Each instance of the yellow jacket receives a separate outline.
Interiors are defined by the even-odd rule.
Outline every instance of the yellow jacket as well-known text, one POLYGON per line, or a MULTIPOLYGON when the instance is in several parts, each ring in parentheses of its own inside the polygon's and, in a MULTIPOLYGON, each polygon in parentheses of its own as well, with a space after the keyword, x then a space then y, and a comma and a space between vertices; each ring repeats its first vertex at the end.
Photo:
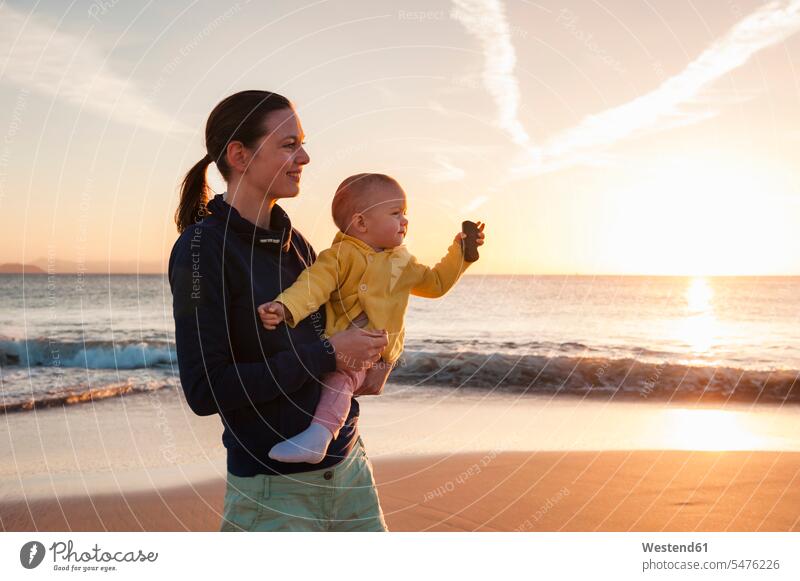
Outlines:
POLYGON ((292 315, 292 327, 322 306, 326 304, 326 334, 330 336, 347 328, 362 312, 369 318, 368 329, 386 329, 388 333, 388 344, 381 356, 388 363, 396 362, 403 350, 404 318, 410 294, 428 298, 441 297, 453 286, 471 263, 464 261, 460 241, 454 241, 441 261, 432 268, 418 263, 417 259, 402 245, 389 250, 377 251, 364 242, 340 231, 336 234, 332 246, 320 253, 316 261, 302 273, 293 284, 275 299, 283 304, 292 315))

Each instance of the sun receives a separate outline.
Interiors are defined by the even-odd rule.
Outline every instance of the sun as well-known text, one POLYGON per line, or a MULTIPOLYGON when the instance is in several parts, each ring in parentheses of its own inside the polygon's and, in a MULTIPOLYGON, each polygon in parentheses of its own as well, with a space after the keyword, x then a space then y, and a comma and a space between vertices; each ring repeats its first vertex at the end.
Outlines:
POLYGON ((699 276, 778 274, 781 268, 782 250, 795 245, 786 209, 786 186, 775 175, 732 159, 727 164, 688 156, 660 163, 645 175, 629 182, 623 190, 609 194, 609 202, 615 205, 615 220, 606 231, 619 253, 618 268, 624 273, 699 276))

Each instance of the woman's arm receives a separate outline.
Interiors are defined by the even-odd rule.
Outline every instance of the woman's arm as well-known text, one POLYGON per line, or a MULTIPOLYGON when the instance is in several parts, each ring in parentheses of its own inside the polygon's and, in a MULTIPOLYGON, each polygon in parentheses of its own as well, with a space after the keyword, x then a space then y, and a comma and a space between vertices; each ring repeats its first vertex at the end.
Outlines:
POLYGON ((173 311, 176 329, 175 336, 177 356, 181 382, 188 404, 196 414, 204 416, 268 402, 280 395, 294 392, 306 382, 309 376, 319 377, 325 372, 333 371, 338 363, 332 343, 323 340, 297 345, 293 349, 272 354, 260 362, 239 363, 233 360, 227 317, 227 309, 230 302, 229 290, 224 287, 222 244, 209 230, 203 230, 200 243, 193 243, 189 236, 181 236, 173 249, 169 265, 169 278, 173 296, 173 311))

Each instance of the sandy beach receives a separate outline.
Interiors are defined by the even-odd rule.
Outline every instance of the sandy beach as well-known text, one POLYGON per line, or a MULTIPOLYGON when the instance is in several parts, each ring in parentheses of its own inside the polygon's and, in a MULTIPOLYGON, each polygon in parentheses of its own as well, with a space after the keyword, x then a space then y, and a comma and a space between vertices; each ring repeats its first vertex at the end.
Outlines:
MULTIPOLYGON (((800 455, 796 407, 733 407, 723 410, 558 398, 519 397, 439 390, 423 391, 392 387, 384 396, 362 401, 361 431, 374 466, 381 502, 391 531, 800 531, 800 455), (740 437, 727 437, 726 428, 740 437)), ((219 528, 224 490, 225 459, 217 417, 194 417, 177 393, 165 391, 154 395, 117 398, 94 404, 5 415, 7 446, 0 447, 0 527, 5 531, 211 531, 219 528)))
MULTIPOLYGON (((375 461, 375 471, 387 523, 395 531, 800 531, 800 489, 798 485, 799 453, 737 452, 635 452, 610 452, 469 454, 375 461)), ((225 483, 220 479, 155 491, 39 500, 0 504, 3 531, 216 531, 219 526, 225 483)))

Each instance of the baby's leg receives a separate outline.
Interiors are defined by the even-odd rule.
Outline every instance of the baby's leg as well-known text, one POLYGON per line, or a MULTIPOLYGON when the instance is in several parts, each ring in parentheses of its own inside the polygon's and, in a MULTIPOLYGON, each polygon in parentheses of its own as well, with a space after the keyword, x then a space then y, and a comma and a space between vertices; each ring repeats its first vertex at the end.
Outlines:
POLYGON ((365 375, 365 371, 343 370, 329 374, 323 378, 323 386, 319 400, 312 423, 316 423, 324 427, 331 432, 333 440, 338 437, 339 430, 343 427, 350 410, 353 393, 363 382, 365 375))
POLYGON ((319 463, 324 458, 330 443, 337 436, 349 413, 352 394, 364 379, 364 371, 343 370, 327 374, 323 377, 321 395, 309 428, 285 441, 275 445, 269 452, 269 457, 282 462, 292 462, 319 463))

